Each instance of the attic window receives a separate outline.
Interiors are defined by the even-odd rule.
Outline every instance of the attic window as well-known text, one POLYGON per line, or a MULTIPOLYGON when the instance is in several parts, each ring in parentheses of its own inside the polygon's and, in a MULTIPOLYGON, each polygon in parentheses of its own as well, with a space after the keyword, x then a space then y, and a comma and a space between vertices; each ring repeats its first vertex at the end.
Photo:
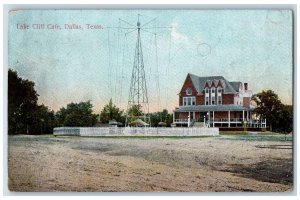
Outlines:
POLYGON ((186 91, 186 95, 192 95, 192 89, 191 88, 187 88, 186 91))
POLYGON ((221 94, 222 92, 222 88, 218 87, 218 94, 221 94))

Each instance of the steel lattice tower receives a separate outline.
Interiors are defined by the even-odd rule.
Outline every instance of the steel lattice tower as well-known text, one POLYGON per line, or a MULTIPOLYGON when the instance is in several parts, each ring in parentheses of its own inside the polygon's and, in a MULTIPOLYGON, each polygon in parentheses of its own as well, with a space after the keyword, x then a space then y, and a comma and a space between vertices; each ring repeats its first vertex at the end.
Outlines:
POLYGON ((136 118, 143 117, 145 122, 150 123, 148 97, 146 80, 144 66, 143 55, 141 37, 141 25, 139 20, 138 18, 137 27, 137 38, 135 50, 134 60, 131 79, 130 89, 129 94, 128 105, 126 115, 126 125, 128 125, 128 119, 131 118, 136 118), (131 106, 137 106, 141 109, 143 116, 133 116, 128 113, 129 109, 133 107, 131 106))

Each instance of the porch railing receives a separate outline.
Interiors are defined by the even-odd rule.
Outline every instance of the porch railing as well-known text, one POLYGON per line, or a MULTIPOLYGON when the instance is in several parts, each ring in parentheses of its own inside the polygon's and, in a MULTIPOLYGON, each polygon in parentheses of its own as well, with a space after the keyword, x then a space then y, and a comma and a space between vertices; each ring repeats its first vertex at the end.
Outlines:
MULTIPOLYGON (((211 123, 209 124, 216 123, 236 123, 240 124, 243 123, 247 127, 261 127, 265 128, 266 126, 266 121, 265 119, 259 120, 249 120, 241 118, 231 118, 230 120, 225 118, 216 118, 213 120, 206 120, 206 123, 211 123)), ((176 119, 175 118, 174 123, 183 123, 188 124, 189 120, 187 119, 176 119)), ((196 119, 190 119, 190 125, 191 125, 196 121, 200 121, 196 119)))
POLYGON ((174 122, 184 122, 188 123, 188 119, 175 119, 174 122))

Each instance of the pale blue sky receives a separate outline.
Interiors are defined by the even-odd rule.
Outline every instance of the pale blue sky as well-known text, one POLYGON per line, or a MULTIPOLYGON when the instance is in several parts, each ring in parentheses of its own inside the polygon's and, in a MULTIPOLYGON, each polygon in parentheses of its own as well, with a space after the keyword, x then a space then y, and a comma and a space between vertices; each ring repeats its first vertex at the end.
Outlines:
MULTIPOLYGON (((149 102, 151 112, 164 108, 172 110, 178 105, 178 93, 188 72, 201 76, 208 76, 221 75, 230 81, 240 81, 249 83, 249 87, 255 93, 259 92, 264 89, 272 89, 278 94, 283 103, 292 104, 292 13, 287 10, 146 10, 133 11, 127 10, 122 11, 114 10, 51 10, 11 12, 9 18, 9 67, 18 71, 19 75, 35 82, 37 91, 40 95, 39 101, 56 110, 72 102, 91 100, 95 111, 99 112, 111 97, 119 107, 125 109, 127 104, 130 80, 136 37, 136 33, 130 33, 126 40, 123 34, 129 30, 110 29, 106 27, 118 27, 120 18, 136 25, 137 13, 141 14, 140 20, 142 25, 154 18, 158 18, 147 27, 164 26, 172 26, 172 29, 157 29, 158 35, 158 69, 155 63, 155 49, 154 36, 146 32, 142 32, 142 41, 146 74, 147 78, 149 102), (58 24, 62 27, 66 24, 79 24, 84 27, 88 24, 100 24, 104 28, 99 30, 89 30, 84 28, 80 30, 32 30, 23 30, 17 29, 17 23, 36 24, 58 24)), ((120 22, 122 27, 131 27, 127 23, 120 22)))

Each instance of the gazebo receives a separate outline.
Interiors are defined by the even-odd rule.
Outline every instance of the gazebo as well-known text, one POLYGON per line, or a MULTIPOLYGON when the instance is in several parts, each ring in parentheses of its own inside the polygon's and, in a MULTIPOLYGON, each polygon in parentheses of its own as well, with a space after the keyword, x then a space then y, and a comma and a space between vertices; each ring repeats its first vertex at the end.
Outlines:
POLYGON ((145 122, 140 119, 137 119, 128 124, 131 126, 138 127, 144 127, 149 126, 149 124, 145 122))

